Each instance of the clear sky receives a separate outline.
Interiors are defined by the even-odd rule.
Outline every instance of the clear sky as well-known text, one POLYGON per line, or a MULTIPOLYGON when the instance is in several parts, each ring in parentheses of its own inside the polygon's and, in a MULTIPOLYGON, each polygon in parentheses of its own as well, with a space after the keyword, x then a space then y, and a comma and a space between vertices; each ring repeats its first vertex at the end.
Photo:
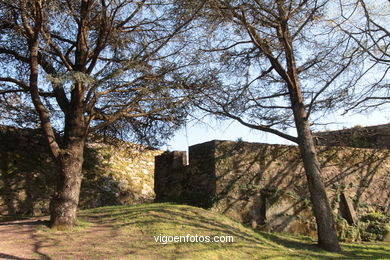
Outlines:
MULTIPOLYGON (((276 144, 291 144, 291 142, 272 134, 250 129, 231 120, 222 122, 216 121, 210 118, 203 120, 208 123, 189 123, 187 127, 178 131, 172 140, 167 145, 162 147, 163 149, 172 151, 177 150, 186 151, 188 146, 194 145, 216 139, 219 140, 230 140, 235 141, 240 138, 244 141, 276 144)), ((332 123, 323 127, 322 130, 335 130, 353 127, 357 125, 364 126, 376 125, 390 123, 390 116, 389 109, 383 109, 367 114, 362 114, 342 116, 329 116, 327 121, 332 123)), ((295 129, 288 133, 296 136, 295 129)))
MULTIPOLYGON (((244 141, 266 143, 291 144, 290 142, 275 135, 256 130, 252 130, 231 120, 228 121, 218 122, 210 118, 206 118, 203 123, 201 122, 190 123, 184 128, 177 133, 167 145, 161 148, 168 150, 187 150, 188 146, 205 142, 216 139, 219 140, 230 140, 235 141, 240 138, 244 141)), ((383 124, 390 123, 390 106, 383 108, 370 113, 362 114, 348 114, 344 116, 333 114, 322 118, 322 123, 330 123, 325 125, 317 127, 314 131, 336 130, 346 128, 350 128, 357 125, 364 126, 378 125, 383 124)), ((367 1, 371 8, 376 8, 377 14, 384 13, 377 17, 379 22, 388 25, 387 15, 389 6, 386 0, 381 0, 371 1, 367 1)), ((330 17, 335 16, 341 16, 338 2, 333 12, 329 12, 330 17)), ((368 78, 375 79, 374 74, 380 77, 384 74, 373 71, 368 78)), ((295 129, 291 129, 290 134, 296 137, 295 129)), ((362 12, 356 12, 356 17, 361 17, 362 12)))

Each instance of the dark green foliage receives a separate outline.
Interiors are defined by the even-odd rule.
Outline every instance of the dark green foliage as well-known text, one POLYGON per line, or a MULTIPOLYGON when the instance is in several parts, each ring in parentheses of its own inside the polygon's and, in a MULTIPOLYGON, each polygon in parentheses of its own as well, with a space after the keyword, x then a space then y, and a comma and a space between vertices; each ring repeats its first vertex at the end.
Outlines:
POLYGON ((383 241, 386 236, 390 231, 390 216, 377 212, 373 212, 360 216, 358 225, 349 225, 347 221, 339 216, 335 216, 335 222, 338 238, 339 236, 340 241, 353 242, 366 241, 364 242, 375 241, 383 241))
POLYGON ((361 237, 363 241, 382 241, 386 235, 386 234, 390 232, 390 216, 377 212, 372 212, 362 216, 360 219, 361 223, 360 224, 360 229, 361 237))
POLYGON ((366 214, 361 217, 360 220, 364 222, 377 222, 386 223, 390 223, 390 216, 377 212, 373 212, 366 214))
POLYGON ((359 227, 360 226, 349 225, 347 221, 348 220, 346 220, 340 216, 335 216, 334 220, 335 222, 336 229, 337 235, 340 241, 343 242, 360 242, 361 240, 361 233, 359 227))

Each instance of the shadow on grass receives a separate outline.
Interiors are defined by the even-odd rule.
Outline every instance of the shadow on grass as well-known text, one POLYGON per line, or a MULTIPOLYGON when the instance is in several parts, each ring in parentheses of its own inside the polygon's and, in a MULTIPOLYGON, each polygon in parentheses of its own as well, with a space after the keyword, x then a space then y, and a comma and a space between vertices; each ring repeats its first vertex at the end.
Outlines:
MULTIPOLYGON (((135 225, 141 227, 160 226, 164 226, 168 224, 170 228, 162 231, 175 232, 175 227, 185 227, 190 232, 195 230, 199 232, 203 231, 210 234, 217 235, 229 235, 234 237, 239 244, 233 243, 227 247, 236 250, 242 250, 256 248, 260 254, 262 249, 275 251, 271 256, 258 256, 262 259, 272 258, 276 257, 275 253, 279 255, 278 251, 282 252, 279 257, 292 258, 311 257, 314 259, 390 259, 390 255, 389 244, 373 243, 351 244, 342 244, 343 252, 338 254, 334 253, 330 253, 318 247, 315 241, 308 237, 292 237, 282 234, 257 231, 253 233, 232 225, 224 219, 206 216, 212 213, 196 208, 170 204, 154 204, 150 205, 142 206, 131 208, 119 208, 117 211, 110 208, 100 210, 99 221, 112 220, 116 221, 113 225, 117 229, 124 228, 135 225)), ((195 248, 190 253, 194 253, 199 250, 195 248)))
POLYGON ((28 226, 36 226, 41 225, 49 227, 49 221, 43 220, 36 220, 34 221, 13 222, 0 222, 0 226, 14 225, 19 226, 17 225, 28 226))
POLYGON ((347 244, 342 244, 342 251, 339 256, 327 256, 328 252, 321 249, 317 245, 311 238, 307 237, 299 237, 300 242, 292 238, 284 237, 280 234, 275 234, 264 232, 258 231, 256 232, 260 234, 265 238, 285 247, 289 249, 300 250, 304 250, 307 255, 311 255, 317 259, 390 259, 389 243, 386 248, 381 242, 377 243, 347 244), (319 256, 318 253, 324 252, 324 256, 319 256), (317 251, 317 254, 312 254, 317 251))
POLYGON ((305 241, 297 241, 291 240, 287 238, 282 237, 276 234, 266 232, 258 231, 256 232, 258 233, 268 240, 270 240, 278 244, 291 249, 302 250, 312 250, 316 251, 317 250, 321 250, 314 241, 307 237, 308 238, 300 238, 300 239, 305 241))
MULTIPOLYGON (((295 237, 284 234, 262 232, 249 229, 232 220, 218 214, 198 208, 181 205, 167 204, 149 204, 147 205, 109 207, 93 209, 82 211, 78 214, 81 219, 91 223, 85 228, 68 233, 61 233, 41 232, 31 237, 34 242, 34 253, 41 259, 50 259, 49 255, 55 258, 65 256, 90 259, 106 257, 105 259, 115 259, 125 257, 135 257, 132 259, 143 259, 147 255, 151 259, 199 258, 199 256, 212 259, 238 259, 242 258, 257 259, 390 259, 389 244, 374 243, 360 244, 343 244, 343 252, 339 254, 330 253, 317 247, 316 242, 308 237, 295 237), (226 236, 234 236, 234 243, 174 243, 162 244, 155 241, 154 236, 186 235, 184 234, 195 235, 226 236), (80 245, 79 249, 73 246, 80 245)), ((25 225, 45 225, 44 222, 25 221, 25 225)), ((4 258, 8 259, 19 259, 17 258, 4 258)))
POLYGON ((350 253, 357 256, 357 258, 368 259, 390 259, 390 254, 389 245, 387 245, 387 249, 382 243, 369 243, 367 244, 347 244, 343 245, 343 250, 347 249, 350 253), (371 246, 369 249, 368 246, 371 246))

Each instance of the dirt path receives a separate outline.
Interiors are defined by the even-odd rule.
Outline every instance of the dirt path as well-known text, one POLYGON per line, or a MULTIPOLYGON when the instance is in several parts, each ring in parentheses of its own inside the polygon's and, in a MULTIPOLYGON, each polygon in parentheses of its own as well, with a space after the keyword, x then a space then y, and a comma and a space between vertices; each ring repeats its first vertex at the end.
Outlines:
POLYGON ((35 218, 27 220, 23 220, 4 222, 0 222, 0 259, 13 259, 18 260, 25 259, 29 260, 38 259, 53 259, 57 260, 68 259, 86 260, 105 259, 165 259, 157 257, 145 250, 134 248, 134 245, 142 245, 146 238, 137 228, 133 228, 130 236, 127 232, 123 232, 113 227, 112 223, 100 223, 97 217, 92 217, 84 216, 84 220, 88 223, 86 226, 76 227, 74 231, 70 232, 60 232, 52 231, 47 227, 48 217, 35 218))
POLYGON ((40 226, 44 227, 46 224, 47 218, 35 218, 37 219, 22 220, 6 222, 0 222, 0 259, 45 259, 45 256, 39 254, 40 246, 40 241, 37 240, 35 233, 36 229, 40 226))
POLYGON ((88 255, 87 247, 91 246, 91 241, 96 241, 98 237, 109 237, 113 229, 109 226, 93 224, 88 229, 77 232, 77 239, 74 239, 71 233, 66 233, 56 234, 56 232, 48 232, 47 223, 48 217, 44 218, 39 218, 6 222, 0 222, 0 259, 61 259, 99 259, 99 256, 88 255))

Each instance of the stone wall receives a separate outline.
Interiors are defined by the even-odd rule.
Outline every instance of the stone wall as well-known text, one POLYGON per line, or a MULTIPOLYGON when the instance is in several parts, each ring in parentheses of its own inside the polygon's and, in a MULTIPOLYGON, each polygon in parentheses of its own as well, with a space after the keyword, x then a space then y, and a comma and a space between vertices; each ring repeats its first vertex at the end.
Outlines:
MULTIPOLYGON (((185 152, 166 153, 156 158, 155 178, 156 198, 160 201, 172 201, 210 208, 216 211, 227 215, 240 222, 271 231, 284 231, 298 234, 315 235, 315 222, 311 209, 311 205, 307 188, 304 170, 300 160, 298 148, 294 146, 274 145, 256 143, 221 141, 213 141, 189 147, 189 165, 184 164, 185 152), (175 166, 169 166, 174 162, 175 166)), ((340 147, 336 148, 318 147, 318 152, 323 170, 323 177, 330 200, 335 213, 340 215, 349 221, 354 221, 355 214, 361 214, 371 211, 390 212, 390 153, 388 149, 380 150, 340 147)))
POLYGON ((183 196, 182 192, 185 188, 184 185, 186 184, 184 179, 186 171, 183 169, 187 166, 186 156, 186 152, 175 151, 173 152, 166 152, 160 155, 155 158, 155 166, 154 183, 155 181, 154 189, 156 196, 156 201, 175 201, 179 198, 183 196))
MULTIPOLYGON (((117 140, 111 140, 109 144, 96 140, 88 142, 85 151, 85 161, 83 166, 84 176, 82 184, 80 199, 80 208, 88 208, 108 205, 131 204, 150 202, 154 200, 154 157, 163 152, 142 146, 117 140)), ((40 130, 28 129, 22 129, 0 126, 0 219, 6 216, 30 216, 47 214, 50 199, 55 187, 57 174, 55 165, 50 157, 41 134, 40 130)))
POLYGON ((358 126, 353 128, 334 131, 318 132, 314 134, 317 145, 328 146, 343 146, 363 148, 385 148, 390 149, 390 124, 381 125, 366 127, 360 127, 358 126))

